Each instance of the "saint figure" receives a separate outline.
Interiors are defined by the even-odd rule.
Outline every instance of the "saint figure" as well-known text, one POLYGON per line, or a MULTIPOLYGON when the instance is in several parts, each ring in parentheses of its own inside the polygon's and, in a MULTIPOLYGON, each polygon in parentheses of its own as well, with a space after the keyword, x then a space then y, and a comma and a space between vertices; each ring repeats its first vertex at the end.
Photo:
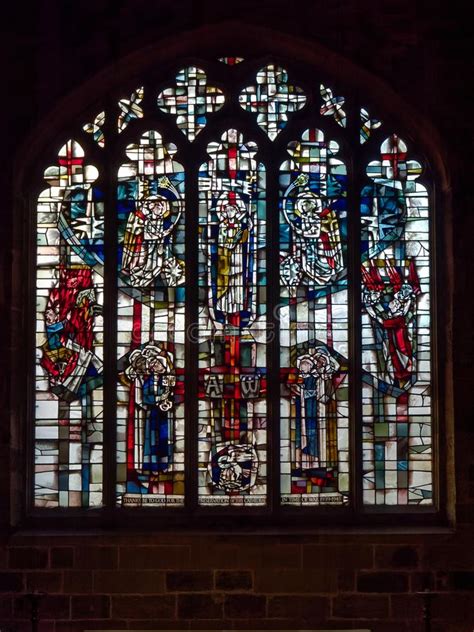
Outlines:
POLYGON ((335 211, 323 203, 323 198, 307 188, 302 189, 296 197, 290 197, 289 193, 294 189, 308 182, 308 178, 303 173, 290 185, 285 194, 283 205, 283 212, 286 220, 290 226, 292 235, 292 253, 282 261, 282 275, 286 285, 298 285, 304 275, 318 285, 325 285, 336 278, 344 268, 341 239, 338 221, 335 211))
POLYGON ((125 376, 130 384, 129 423, 133 430, 133 460, 134 468, 137 472, 145 474, 154 474, 168 470, 171 447, 172 413, 174 388, 176 383, 171 355, 155 344, 148 344, 142 349, 136 349, 129 354, 129 364, 125 370, 125 376))
POLYGON ((136 287, 148 287, 158 275, 162 274, 168 285, 176 285, 183 275, 182 264, 174 256, 172 251, 173 243, 172 234, 179 220, 182 210, 179 201, 178 193, 167 177, 161 179, 156 193, 146 195, 133 213, 128 218, 124 236, 122 260, 122 272, 130 277, 131 284, 136 287))
POLYGON ((248 325, 252 310, 252 294, 254 282, 253 257, 253 225, 244 201, 234 192, 222 194, 218 202, 216 210, 218 221, 217 228, 211 228, 211 247, 210 267, 212 311, 219 322, 243 326, 248 325))
POLYGON ((311 350, 308 354, 301 355, 297 359, 297 366, 299 373, 299 381, 293 388, 296 393, 296 413, 297 427, 296 431, 300 452, 300 462, 303 470, 320 467, 326 462, 325 411, 326 405, 334 395, 334 388, 332 382, 332 378, 339 369, 339 364, 326 348, 321 346, 311 350))

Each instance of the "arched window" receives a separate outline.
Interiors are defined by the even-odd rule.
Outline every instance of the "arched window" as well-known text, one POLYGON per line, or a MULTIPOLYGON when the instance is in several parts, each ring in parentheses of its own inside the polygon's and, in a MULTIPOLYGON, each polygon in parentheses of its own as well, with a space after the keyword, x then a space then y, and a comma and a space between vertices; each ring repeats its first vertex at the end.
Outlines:
POLYGON ((331 521, 379 512, 434 513, 439 509, 435 482, 438 463, 433 446, 436 416, 432 399, 434 339, 432 304, 433 187, 427 162, 414 141, 358 93, 346 92, 336 79, 281 60, 225 57, 177 63, 109 96, 89 119, 78 122, 76 135, 64 139, 54 164, 44 166, 46 185, 37 202, 35 417, 34 421, 34 510, 63 508, 132 511, 160 508, 158 520, 181 513, 217 516, 232 512, 275 517, 313 514, 331 521))

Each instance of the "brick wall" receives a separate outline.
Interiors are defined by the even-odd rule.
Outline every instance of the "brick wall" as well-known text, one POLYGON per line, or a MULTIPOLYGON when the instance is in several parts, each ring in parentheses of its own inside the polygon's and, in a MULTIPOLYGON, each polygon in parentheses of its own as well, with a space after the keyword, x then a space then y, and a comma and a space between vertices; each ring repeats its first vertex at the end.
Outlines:
POLYGON ((418 536, 394 535, 244 536, 163 535, 17 536, 2 554, 0 576, 0 613, 6 630, 29 631, 30 603, 25 594, 34 591, 47 593, 40 600, 41 632, 73 632, 85 629, 188 629, 291 629, 367 627, 375 632, 417 632, 422 630, 422 599, 418 593, 428 588, 437 592, 432 604, 433 632, 470 631, 474 609, 474 552, 471 529, 459 529, 456 535, 438 534, 418 536))
POLYGON ((34 3, 9 3, 4 14, 5 75, 2 119, 10 133, 3 133, 2 196, 2 229, 0 235, 0 264, 6 273, 0 280, 0 308, 2 349, 9 350, 13 341, 18 371, 24 370, 21 322, 11 308, 12 291, 23 282, 10 279, 11 260, 21 256, 23 245, 18 234, 12 239, 11 214, 4 211, 12 207, 12 158, 30 131, 61 97, 120 55, 159 40, 162 35, 236 16, 242 20, 313 39, 344 55, 387 82, 441 133, 451 178, 455 261, 454 353, 457 526, 454 533, 408 534, 345 533, 308 536, 275 535, 103 534, 23 534, 10 530, 10 509, 23 495, 10 473, 21 466, 17 450, 21 447, 23 418, 14 416, 8 387, 11 368, 8 353, 0 356, 0 409, 7 414, 0 427, 0 632, 30 631, 28 592, 46 592, 40 603, 41 632, 73 632, 85 629, 209 628, 246 629, 370 628, 375 632, 421 632, 422 604, 418 592, 428 587, 438 593, 433 602, 433 632, 471 632, 474 628, 474 474, 472 404, 474 354, 471 245, 474 223, 470 185, 472 181, 470 83, 466 62, 471 56, 468 22, 452 3, 360 0, 303 2, 291 7, 282 0, 240 0, 237 4, 184 0, 148 2, 133 0, 68 3, 40 0, 34 3))

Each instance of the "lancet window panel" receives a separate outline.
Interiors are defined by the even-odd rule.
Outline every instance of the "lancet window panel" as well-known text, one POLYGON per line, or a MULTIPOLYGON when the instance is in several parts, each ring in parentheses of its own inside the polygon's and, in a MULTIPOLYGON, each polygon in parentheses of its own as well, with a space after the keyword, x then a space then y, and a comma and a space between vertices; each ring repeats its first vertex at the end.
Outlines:
POLYGON ((32 509, 85 509, 129 514, 141 510, 160 521, 171 515, 253 513, 278 521, 295 514, 334 517, 383 511, 436 512, 438 503, 435 483, 438 459, 433 443, 437 433, 432 373, 434 346, 433 313, 432 184, 415 142, 392 128, 388 117, 326 76, 242 57, 222 57, 186 65, 181 62, 154 83, 149 77, 123 89, 78 124, 76 137, 65 138, 55 164, 44 166, 45 184, 36 204, 36 302, 32 509))
POLYGON ((325 141, 323 132, 317 129, 308 129, 302 135, 301 140, 289 142, 287 152, 291 157, 280 166, 280 304, 281 440, 281 481, 282 503, 292 505, 347 504, 349 495, 348 323, 347 242, 347 168, 338 157, 338 145, 333 141, 325 141))
POLYGON ((184 503, 184 452, 185 448, 184 415, 185 270, 184 243, 184 168, 173 159, 177 146, 164 143, 158 131, 144 133, 138 142, 126 147, 127 161, 120 166, 118 174, 118 277, 117 328, 118 372, 117 395, 117 480, 118 503, 125 505, 154 506, 161 503, 179 505, 184 503))
POLYGON ((243 135, 233 128, 222 134, 221 142, 208 144, 209 161, 201 166, 199 173, 199 235, 200 255, 199 278, 200 287, 199 316, 199 501, 203 506, 208 503, 265 505, 267 488, 267 417, 266 394, 267 390, 266 321, 266 231, 265 168, 255 158, 258 147, 252 140, 245 142, 243 135))
POLYGON ((101 506, 103 498, 103 360, 104 352, 103 309, 104 269, 104 215, 103 192, 96 185, 99 173, 95 166, 87 164, 83 149, 77 141, 69 139, 59 151, 57 163, 47 168, 43 174, 49 187, 40 194, 37 207, 36 298, 36 348, 34 472, 35 503, 39 508, 101 506))

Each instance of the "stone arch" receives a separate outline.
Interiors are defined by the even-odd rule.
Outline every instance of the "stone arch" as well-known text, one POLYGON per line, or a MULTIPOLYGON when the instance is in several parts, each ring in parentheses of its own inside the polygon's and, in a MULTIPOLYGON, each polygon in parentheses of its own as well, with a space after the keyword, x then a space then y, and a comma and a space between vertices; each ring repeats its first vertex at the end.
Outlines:
MULTIPOLYGON (((47 155, 49 148, 73 126, 90 110, 91 96, 96 100, 97 96, 116 92, 121 86, 130 84, 144 73, 157 66, 171 66, 176 58, 191 59, 203 54, 222 54, 228 51, 228 42, 232 40, 232 52, 265 57, 270 55, 292 60, 293 64, 304 63, 323 70, 351 91, 366 94, 372 103, 391 120, 395 122, 423 153, 430 166, 436 186, 435 240, 442 257, 438 262, 436 273, 439 290, 453 287, 453 272, 450 180, 442 140, 430 122, 408 104, 385 82, 342 56, 318 44, 264 27, 251 26, 238 20, 199 27, 180 35, 164 37, 160 42, 124 56, 63 98, 54 110, 47 114, 18 151, 15 161, 14 174, 15 207, 14 212, 14 250, 19 254, 12 262, 12 276, 16 281, 12 297, 12 308, 23 315, 21 327, 26 328, 30 319, 24 312, 24 290, 18 282, 29 266, 22 257, 27 241, 24 229, 34 208, 28 193, 39 180, 42 166, 48 162, 47 155)), ((454 489, 453 454, 452 335, 452 289, 444 303, 448 309, 437 315, 439 338, 447 341, 442 346, 443 373, 439 372, 448 440, 446 448, 448 487, 448 513, 453 520, 454 489)), ((29 414, 24 402, 16 402, 22 379, 17 353, 22 347, 18 344, 20 329, 17 325, 12 328, 11 346, 15 367, 11 393, 12 446, 13 454, 22 454, 23 420, 29 414)), ((13 516, 20 516, 22 509, 13 493, 11 497, 13 516)), ((21 490, 22 471, 14 473, 12 489, 21 490)))

